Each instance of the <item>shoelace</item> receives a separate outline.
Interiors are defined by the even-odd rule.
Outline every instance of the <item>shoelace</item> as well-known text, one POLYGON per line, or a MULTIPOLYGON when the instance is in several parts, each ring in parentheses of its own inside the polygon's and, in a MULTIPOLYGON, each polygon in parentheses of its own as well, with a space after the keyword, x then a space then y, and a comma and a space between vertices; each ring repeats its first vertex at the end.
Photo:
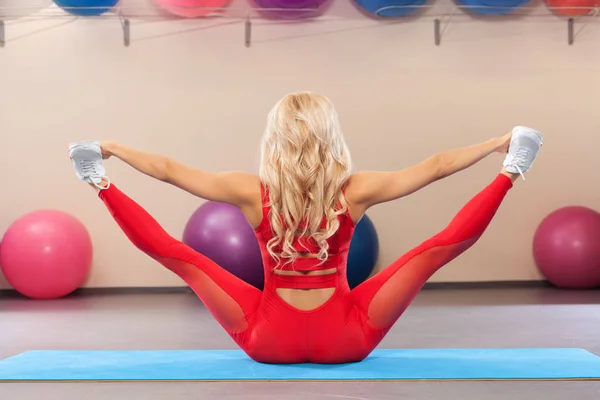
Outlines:
MULTIPOLYGON (((92 160, 80 160, 81 171, 85 174, 84 178, 95 178, 97 172, 96 168, 97 166, 96 162, 92 160)), ((100 177, 107 180, 107 185, 103 187, 98 184, 92 180, 91 180, 93 184, 97 187, 101 189, 108 189, 110 186, 110 181, 105 177, 100 177)))
POLYGON ((525 179, 522 169, 520 167, 527 163, 529 155, 529 149, 525 148, 518 148, 516 151, 512 161, 513 161, 512 166, 514 166, 517 170, 523 179, 524 181, 525 179))
POLYGON ((85 175, 85 177, 93 177, 93 176, 96 171, 96 164, 94 161, 88 160, 81 160, 80 162, 81 170, 85 175))

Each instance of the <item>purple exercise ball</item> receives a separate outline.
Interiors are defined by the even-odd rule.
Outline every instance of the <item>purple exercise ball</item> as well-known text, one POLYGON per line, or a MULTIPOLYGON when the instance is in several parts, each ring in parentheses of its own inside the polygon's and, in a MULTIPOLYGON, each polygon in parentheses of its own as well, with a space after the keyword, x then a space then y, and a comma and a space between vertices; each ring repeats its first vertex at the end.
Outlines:
POLYGON ((256 6, 262 9, 260 11, 264 16, 276 19, 304 19, 320 15, 324 7, 323 6, 330 1, 328 0, 252 0, 256 6))
POLYGON ((558 287, 568 289, 587 289, 600 286, 600 213, 586 207, 576 206, 571 206, 558 209, 547 216, 541 223, 535 233, 533 243, 533 253, 535 261, 541 273, 553 284, 558 287))
POLYGON ((183 236, 183 242, 198 252, 204 255, 225 269, 246 282, 262 290, 264 283, 264 274, 261 254, 257 239, 252 228, 248 223, 244 215, 237 207, 224 203, 208 201, 201 206, 193 213, 186 225, 183 236))

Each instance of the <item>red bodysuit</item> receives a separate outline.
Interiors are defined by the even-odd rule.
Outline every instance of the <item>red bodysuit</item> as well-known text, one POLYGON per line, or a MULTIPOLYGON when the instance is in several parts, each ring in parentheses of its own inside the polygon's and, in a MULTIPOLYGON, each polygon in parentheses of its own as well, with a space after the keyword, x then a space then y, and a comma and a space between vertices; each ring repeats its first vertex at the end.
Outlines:
POLYGON ((336 269, 335 273, 328 275, 308 275, 286 276, 273 273, 275 262, 266 250, 266 244, 273 235, 269 223, 268 194, 263 192, 263 222, 254 230, 261 249, 265 271, 265 283, 263 292, 246 283, 178 240, 173 238, 140 206, 112 185, 98 193, 117 222, 134 245, 175 273, 187 283, 236 343, 254 360, 265 363, 345 363, 363 360, 377 346, 433 273, 473 245, 486 229, 512 184, 511 179, 499 174, 496 179, 467 203, 445 229, 404 255, 377 274, 350 291, 346 278, 346 263, 354 225, 348 214, 339 215, 340 226, 336 234, 329 239, 330 253, 328 260, 322 265, 314 258, 301 258, 283 269, 300 271, 336 269), (324 304, 310 311, 299 310, 282 300, 276 292, 276 288, 314 289, 321 288, 335 288, 333 295, 324 304))

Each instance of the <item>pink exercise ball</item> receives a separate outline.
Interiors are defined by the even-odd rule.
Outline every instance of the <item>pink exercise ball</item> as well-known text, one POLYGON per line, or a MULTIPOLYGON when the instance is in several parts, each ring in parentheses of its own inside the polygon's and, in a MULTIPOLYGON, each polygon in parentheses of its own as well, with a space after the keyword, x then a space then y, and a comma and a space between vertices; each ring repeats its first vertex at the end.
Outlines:
POLYGON ((541 223, 534 234, 533 247, 533 253, 535 261, 541 273, 553 284, 558 287, 568 289, 587 289, 600 286, 600 213, 586 207, 578 206, 571 206, 558 209, 547 216, 541 223))
POLYGON ((196 18, 208 15, 208 14, 217 13, 221 11, 229 5, 230 0, 154 0, 156 4, 166 11, 177 16, 187 18, 196 18))
POLYGON ((86 279, 91 268, 92 260, 92 244, 90 236, 83 224, 74 217, 63 212, 52 210, 40 210, 25 215, 14 222, 6 232, 0 244, 0 267, 8 283, 21 294, 34 299, 51 299, 58 298, 68 295, 80 286, 86 279))

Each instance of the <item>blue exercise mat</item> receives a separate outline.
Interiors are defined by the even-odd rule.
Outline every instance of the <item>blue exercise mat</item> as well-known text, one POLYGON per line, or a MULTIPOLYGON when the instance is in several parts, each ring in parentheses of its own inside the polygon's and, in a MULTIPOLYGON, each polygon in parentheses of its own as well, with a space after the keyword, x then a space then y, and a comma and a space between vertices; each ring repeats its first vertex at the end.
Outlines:
POLYGON ((240 350, 138 351, 29 351, 4 360, 0 362, 0 381, 358 381, 445 380, 563 380, 600 379, 600 358, 583 349, 553 349, 534 348, 530 349, 432 349, 376 350, 362 362, 337 365, 302 364, 284 365, 261 364, 251 360, 240 350))

